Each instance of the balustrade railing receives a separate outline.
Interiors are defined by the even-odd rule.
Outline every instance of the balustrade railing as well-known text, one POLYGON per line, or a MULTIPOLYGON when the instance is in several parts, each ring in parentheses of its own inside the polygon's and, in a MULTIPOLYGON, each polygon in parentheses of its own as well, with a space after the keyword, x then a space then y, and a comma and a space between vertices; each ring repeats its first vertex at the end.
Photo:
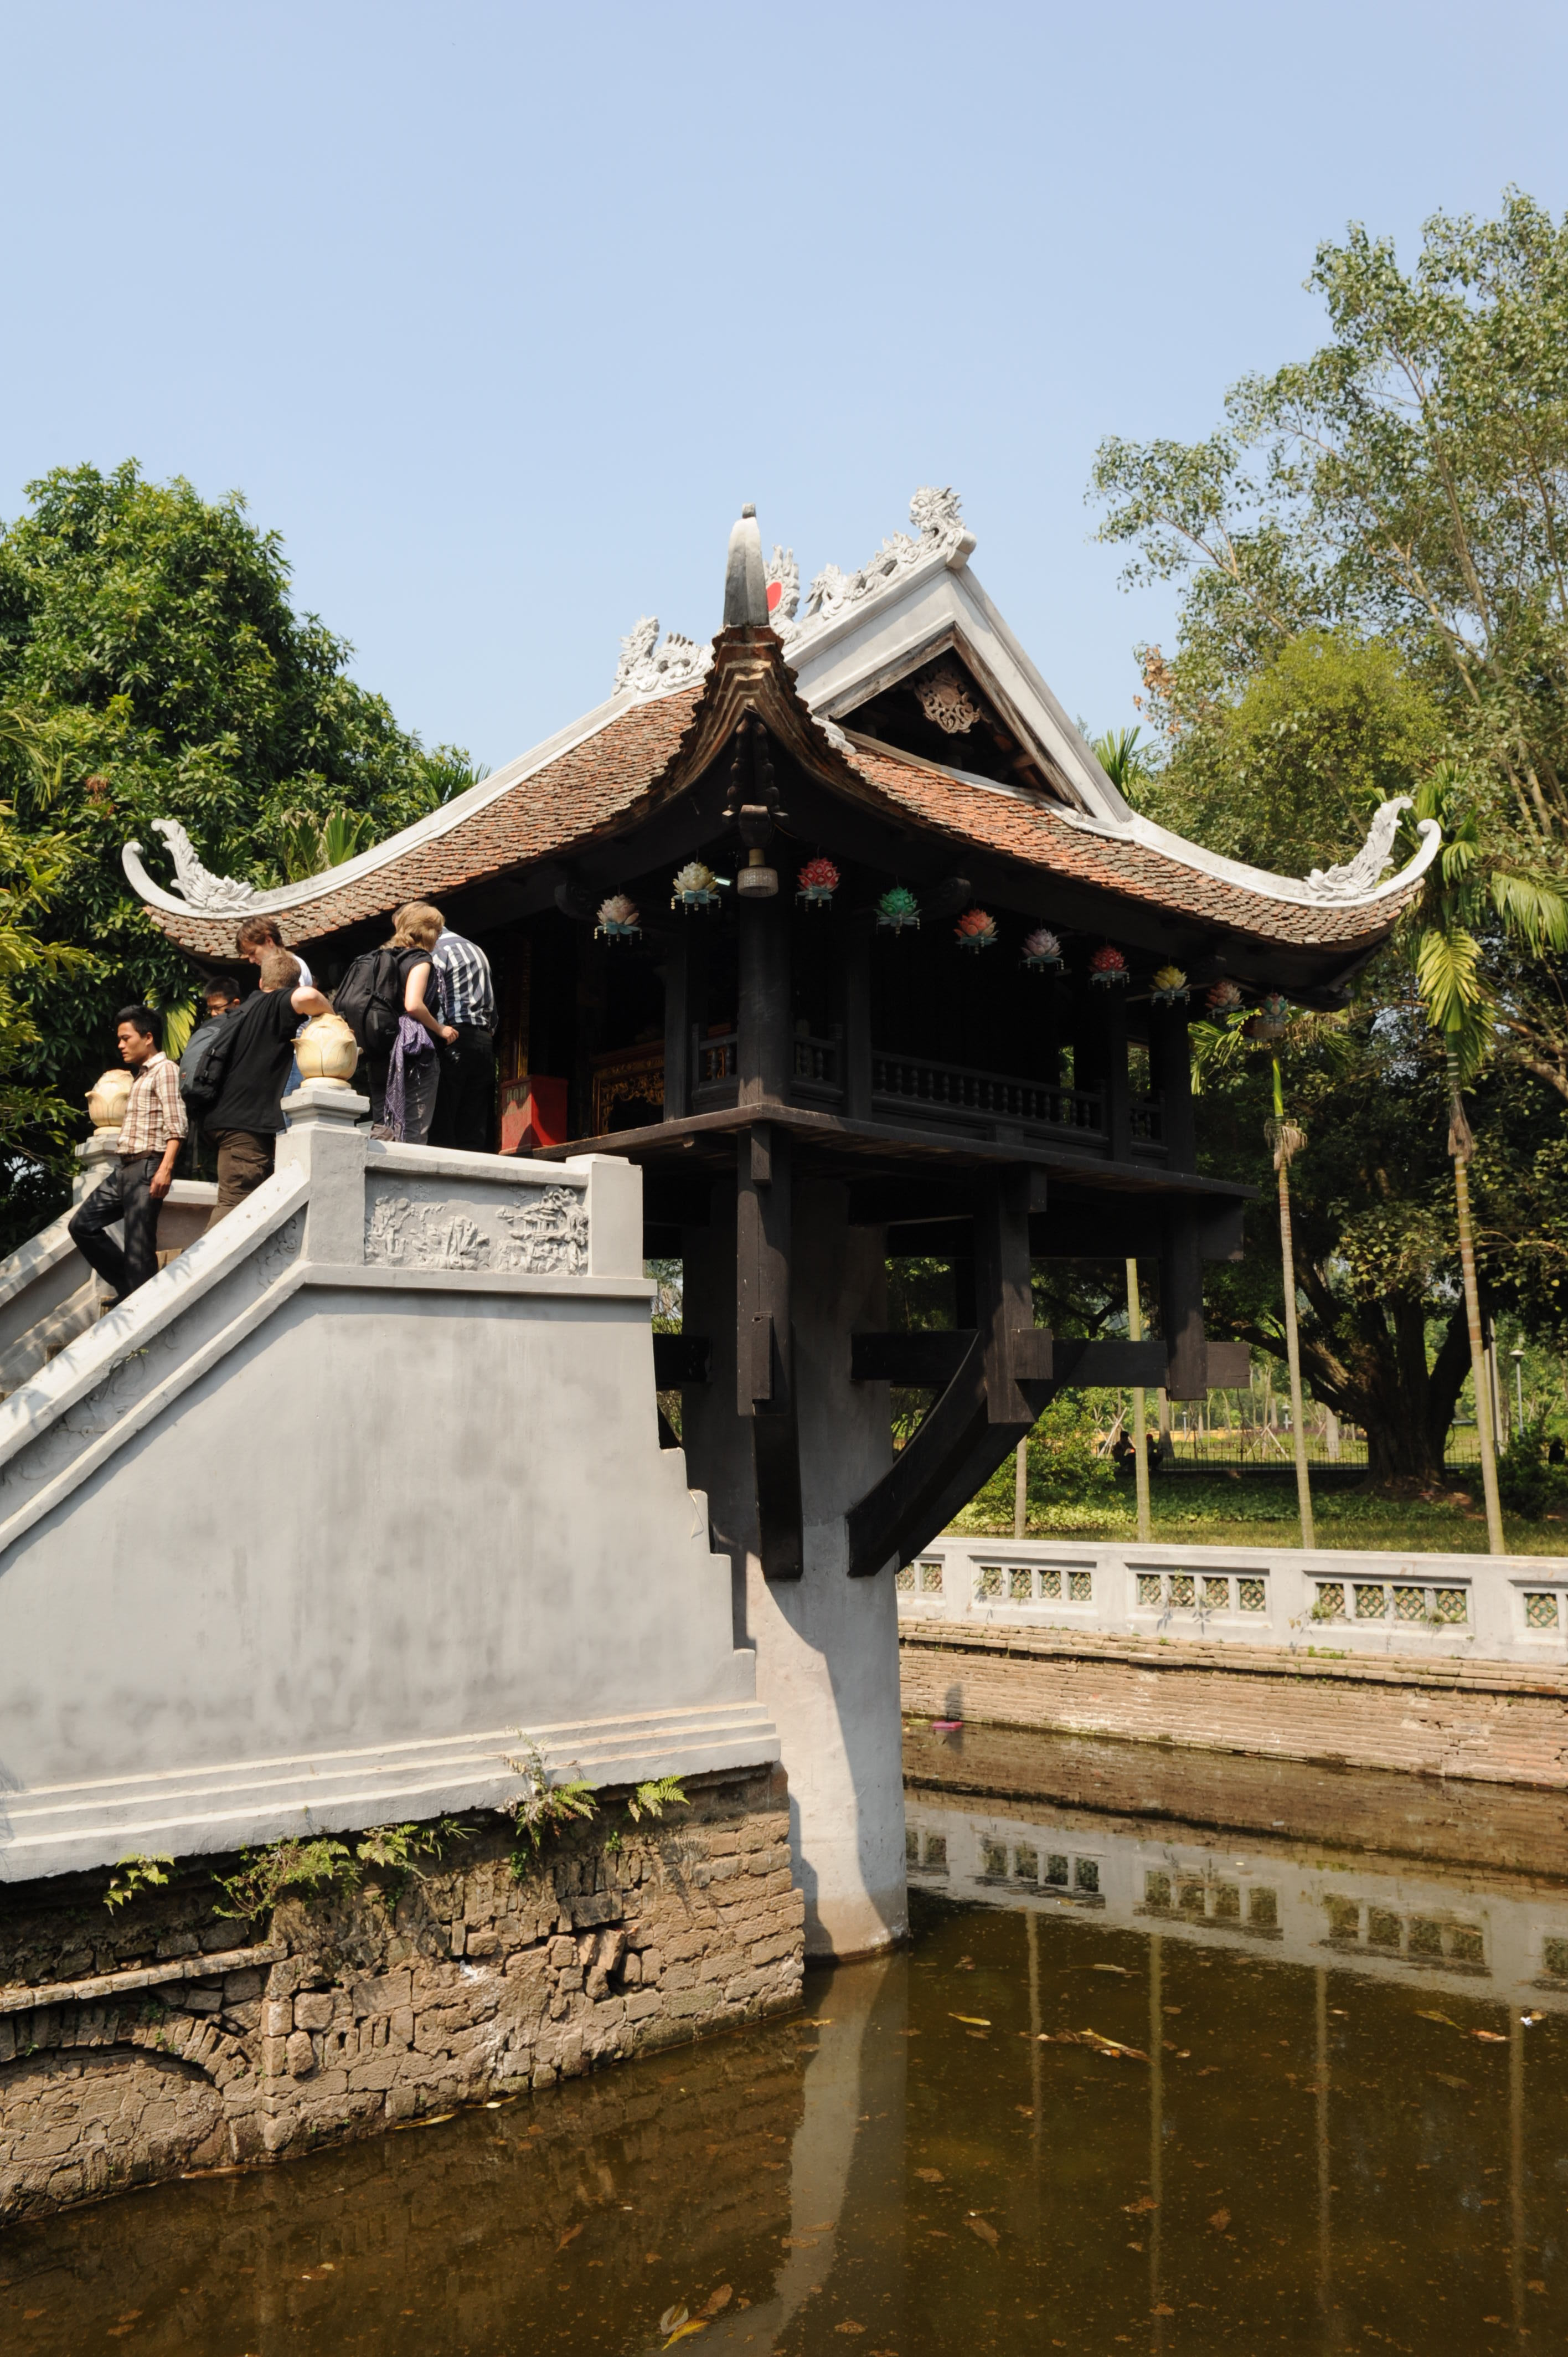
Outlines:
POLYGON ((1397 1652, 1561 1664, 1568 1658, 1568 1565, 1560 1557, 1391 1553, 1344 1548, 1194 1546, 1173 1533, 1168 1542, 1133 1544, 1079 1539, 1069 1533, 1053 1541, 945 1534, 896 1574, 900 1621, 1077 1631, 1090 1636, 1156 1637, 1164 1646, 1281 1646, 1304 1652, 1315 1647, 1339 1662, 1397 1652))
POLYGON ((1101 1093, 881 1051, 873 1051, 872 1095, 902 1105, 917 1105, 940 1114, 978 1117, 1093 1135, 1104 1135, 1104 1112, 1101 1093))
POLYGON ((693 1035, 693 1064, 697 1086, 702 1087, 735 1080, 737 1075, 738 1031, 708 1036, 693 1035))
POLYGON ((792 1075, 795 1082, 810 1089, 838 1092, 842 1090, 842 1040, 837 1037, 822 1037, 798 1032, 792 1039, 792 1075))

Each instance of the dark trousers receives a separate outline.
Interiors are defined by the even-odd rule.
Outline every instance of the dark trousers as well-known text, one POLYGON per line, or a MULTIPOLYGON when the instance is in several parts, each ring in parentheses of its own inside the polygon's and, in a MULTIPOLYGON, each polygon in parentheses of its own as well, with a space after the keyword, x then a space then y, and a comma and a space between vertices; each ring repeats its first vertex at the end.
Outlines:
POLYGON ((428 1141, 433 1145, 489 1153, 494 1149, 496 1062, 492 1034, 479 1026, 458 1025, 456 1043, 440 1042, 440 1085, 428 1141))
POLYGON ((217 1150, 218 1198, 206 1227, 209 1231, 236 1208, 274 1171, 276 1135, 234 1130, 207 1133, 217 1150))
POLYGON ((122 1159, 69 1222, 68 1232, 91 1267, 111 1286, 117 1299, 124 1297, 157 1274, 156 1247, 158 1205, 150 1195, 150 1183, 162 1157, 151 1153, 122 1159), (112 1224, 124 1221, 124 1250, 106 1232, 112 1224))

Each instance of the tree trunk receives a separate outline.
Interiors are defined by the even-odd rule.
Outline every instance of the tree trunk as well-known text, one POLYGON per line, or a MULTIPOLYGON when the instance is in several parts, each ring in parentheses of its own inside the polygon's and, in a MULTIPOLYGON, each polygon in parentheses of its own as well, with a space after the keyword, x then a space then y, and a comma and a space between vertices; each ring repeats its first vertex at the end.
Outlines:
MULTIPOLYGON (((1490 1552, 1497 1555, 1506 1551, 1493 1442, 1491 1401, 1485 1361, 1469 1198, 1467 1154, 1457 1150, 1454 1157, 1458 1232, 1484 1495, 1490 1552)), ((1450 1055, 1451 1071, 1455 1060, 1450 1055)))
POLYGON ((1282 1144, 1278 1157, 1278 1184, 1286 1341, 1292 1406, 1294 1452, 1302 1547, 1311 1550, 1316 1543, 1306 1450, 1296 1303, 1296 1289, 1288 1179, 1289 1155, 1282 1144))
MULTIPOLYGON (((1151 1499, 1146 1439, 1146 1405, 1144 1389, 1135 1385, 1132 1391, 1132 1413, 1138 1539, 1145 1544, 1152 1539, 1151 1499)), ((1136 1258, 1125 1261, 1129 1340, 1135 1342, 1143 1339, 1141 1301, 1136 1258)))
MULTIPOLYGON (((1365 1307, 1352 1323, 1338 1304, 1335 1329, 1300 1340, 1301 1364, 1316 1397, 1343 1419, 1360 1426, 1368 1437, 1369 1481, 1430 1489, 1442 1481, 1446 1438, 1469 1362, 1464 1305, 1456 1305, 1439 1349, 1428 1367, 1425 1339, 1428 1308, 1420 1297, 1395 1296, 1365 1307)), ((1240 1336, 1282 1361, 1287 1358, 1281 1336, 1250 1325, 1237 1329, 1240 1336)), ((1317 1306, 1319 1271, 1297 1272, 1315 1309, 1317 1306)))

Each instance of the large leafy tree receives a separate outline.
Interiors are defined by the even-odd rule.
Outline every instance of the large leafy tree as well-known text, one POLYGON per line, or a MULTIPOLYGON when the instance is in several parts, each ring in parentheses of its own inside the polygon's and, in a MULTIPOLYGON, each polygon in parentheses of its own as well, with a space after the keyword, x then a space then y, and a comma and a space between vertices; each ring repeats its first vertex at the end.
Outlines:
POLYGON ((0 799, 10 805, 18 873, 34 862, 27 922, 39 943, 91 949, 89 963, 39 954, 11 973, 14 1020, 3 1046, 6 1151, 14 1195, 29 1224, 61 1187, 58 1102, 76 1103, 110 1055, 114 1006, 137 998, 171 1009, 189 998, 191 970, 148 921, 122 874, 120 846, 133 835, 157 853, 154 817, 179 819, 209 867, 267 886, 298 871, 312 845, 327 858, 397 829, 471 778, 466 756, 448 748, 429 751, 396 724, 385 701, 348 676, 349 645, 290 603, 288 568, 277 533, 257 528, 238 495, 209 502, 185 480, 152 483, 129 461, 107 475, 89 466, 59 470, 29 487, 29 510, 0 533, 0 799))
MULTIPOLYGON (((1180 579, 1184 593, 1176 653, 1144 650, 1149 710, 1173 747, 1207 728, 1250 684, 1323 631, 1383 645, 1438 716, 1447 751, 1464 769, 1478 865, 1526 888, 1558 882, 1568 870, 1568 230, 1526 195, 1509 190, 1496 221, 1434 216, 1413 269, 1402 270, 1392 244, 1359 228, 1320 248, 1309 283, 1326 306, 1331 338, 1315 355, 1232 387, 1222 428, 1200 445, 1109 439, 1098 452, 1092 492, 1104 505, 1100 537, 1129 547, 1128 579, 1180 579)), ((1548 963, 1520 987, 1515 939, 1501 922, 1477 936, 1484 966, 1515 985, 1490 991, 1498 1045, 1568 1099, 1568 1005, 1548 963)))
MULTIPOLYGON (((1530 1252, 1520 1222, 1541 1187, 1486 1125, 1494 1103, 1537 1109, 1537 1096, 1485 1077, 1496 1062, 1568 1100, 1568 1000, 1562 986, 1568 882, 1568 226, 1513 190, 1494 221, 1434 217, 1412 270, 1359 227, 1320 249, 1310 283, 1326 303, 1330 339, 1314 356, 1233 387, 1222 428, 1201 444, 1106 442, 1095 465, 1102 537, 1130 548, 1129 577, 1183 583, 1176 651, 1143 650, 1147 709, 1166 757, 1147 801, 1169 822, 1220 849, 1291 873, 1349 847, 1373 801, 1404 791, 1444 828, 1444 855, 1398 944, 1359 985, 1364 1049, 1345 1078, 1313 1082, 1313 1143, 1292 1174, 1306 1193, 1312 1335, 1303 1344, 1315 1390, 1344 1407, 1351 1374, 1370 1429, 1383 1398, 1380 1462, 1412 1473, 1438 1460, 1444 1415, 1479 1340, 1480 1286, 1508 1286, 1543 1315, 1554 1295, 1550 1253, 1530 1252), (1428 1095, 1432 1148, 1448 1167, 1447 1209, 1410 1124, 1428 1095), (1472 1135, 1459 1092, 1478 1083, 1479 1220, 1470 1222, 1472 1135), (1345 1160, 1352 1184, 1329 1183, 1323 1155, 1345 1160), (1461 1291, 1469 1293, 1473 1334, 1463 1336, 1461 1291)), ((1551 1168, 1554 1141, 1536 1138, 1531 1171, 1551 1168)))

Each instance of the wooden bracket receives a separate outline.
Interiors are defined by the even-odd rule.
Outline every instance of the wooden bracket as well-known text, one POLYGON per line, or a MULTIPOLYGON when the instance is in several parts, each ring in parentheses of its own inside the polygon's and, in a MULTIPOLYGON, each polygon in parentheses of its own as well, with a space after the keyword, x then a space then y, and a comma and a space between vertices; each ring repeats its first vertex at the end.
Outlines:
POLYGON ((975 1338, 973 1329, 936 1329, 901 1332, 865 1331, 851 1334, 851 1381, 854 1383, 886 1382, 901 1385, 946 1389, 975 1338))

